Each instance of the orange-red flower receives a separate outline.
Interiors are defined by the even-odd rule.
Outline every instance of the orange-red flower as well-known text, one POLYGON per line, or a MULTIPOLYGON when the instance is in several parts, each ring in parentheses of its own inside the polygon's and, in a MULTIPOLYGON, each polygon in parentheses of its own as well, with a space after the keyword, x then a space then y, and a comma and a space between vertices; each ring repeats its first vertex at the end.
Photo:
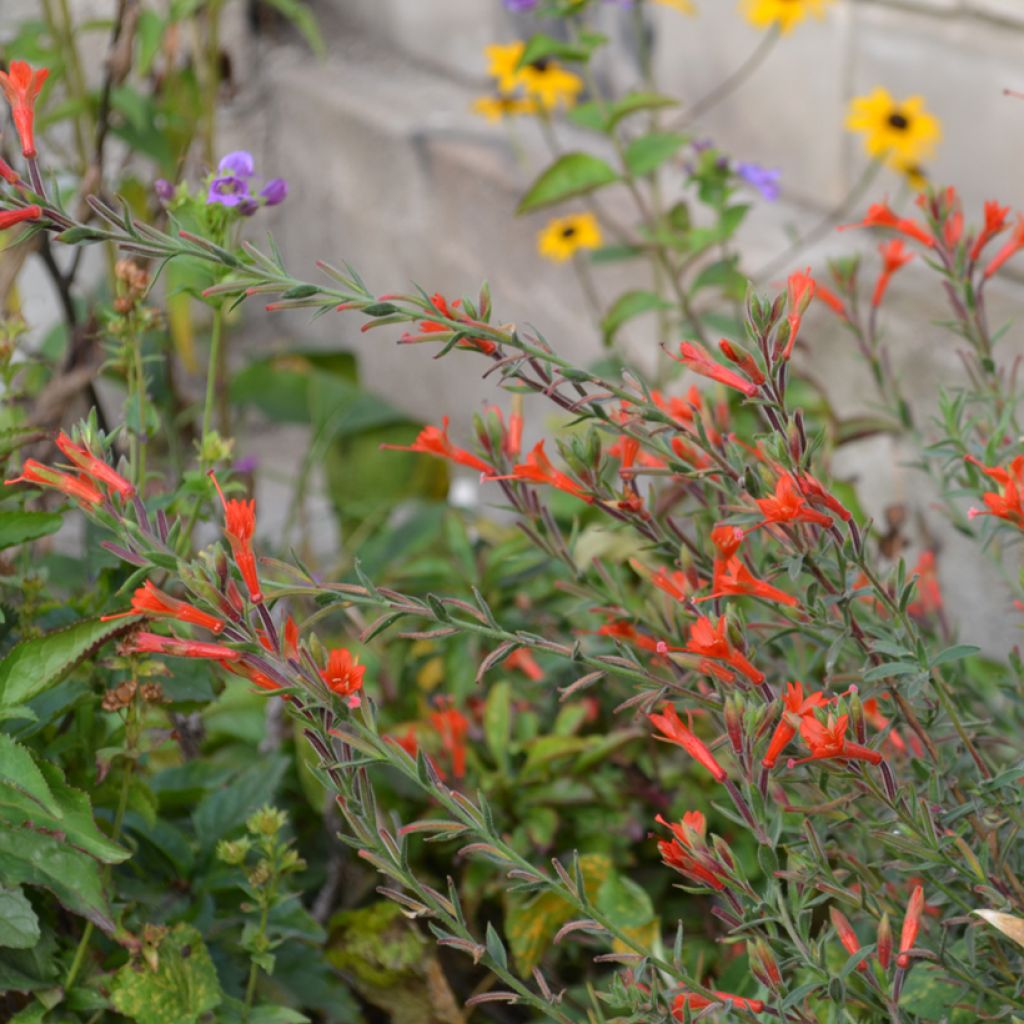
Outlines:
POLYGON ((872 305, 876 307, 880 306, 890 280, 894 273, 913 259, 913 253, 905 249, 903 239, 896 238, 879 245, 879 251, 883 260, 883 269, 876 283, 872 299, 872 305))
POLYGON ((1024 246, 1024 218, 1019 215, 1017 221, 1013 228, 1010 236, 985 267, 983 272, 984 278, 989 278, 995 273, 1024 246))
MULTIPOLYGON (((435 293, 431 298, 431 303, 437 312, 448 319, 468 321, 458 310, 462 300, 455 300, 450 306, 442 295, 435 293)), ((482 338, 463 338, 457 343, 459 347, 472 348, 488 355, 493 354, 497 349, 497 345, 493 340, 482 338)), ((419 330, 425 334, 439 332, 450 332, 454 329, 450 325, 427 319, 419 323, 419 330)))
POLYGON ((42 215, 43 211, 38 205, 30 205, 22 208, 9 210, 0 212, 0 230, 6 230, 18 224, 26 221, 39 219, 42 215))
POLYGON ((175 637, 167 637, 147 632, 139 632, 132 635, 124 646, 125 653, 158 654, 179 657, 207 659, 231 662, 236 661, 242 656, 242 652, 219 644, 180 639, 175 637))
POLYGON ((27 459, 23 465, 21 475, 5 481, 5 485, 12 485, 23 482, 56 489, 83 506, 94 506, 102 503, 105 497, 88 478, 71 476, 60 471, 52 469, 33 459, 27 459))
POLYGON ((821 723, 813 713, 802 716, 800 726, 800 735, 810 751, 810 756, 797 760, 788 761, 790 767, 818 760, 834 759, 863 760, 873 764, 879 763, 884 759, 879 752, 846 739, 849 717, 845 714, 835 718, 830 714, 827 723, 821 723))
POLYGON ((404 446, 382 444, 380 448, 425 453, 447 459, 485 474, 492 473, 492 467, 473 454, 452 444, 448 436, 449 417, 442 418, 442 425, 440 429, 435 426, 429 425, 423 428, 412 445, 404 446))
POLYGON ((725 524, 719 524, 712 529, 710 536, 711 541, 717 552, 717 558, 728 559, 734 556, 744 540, 745 534, 741 527, 725 524))
POLYGON ((680 746, 709 772, 717 782, 724 782, 728 775, 717 761, 709 748, 688 728, 682 723, 674 706, 666 703, 661 714, 649 714, 648 718, 653 725, 662 732, 668 740, 680 746))
POLYGON ((989 515, 1000 518, 1012 523, 1024 530, 1024 454, 1011 460, 1007 469, 986 466, 973 456, 967 456, 966 459, 999 484, 1001 490, 994 492, 986 492, 982 496, 988 511, 975 508, 968 509, 968 517, 973 519, 978 516, 989 515))
POLYGON ((787 689, 783 699, 783 709, 762 762, 763 767, 770 769, 774 767, 778 759, 795 735, 804 715, 813 714, 814 709, 825 705, 828 701, 820 690, 804 695, 802 681, 787 682, 787 689))
POLYGON ((10 104, 15 127, 20 140, 23 154, 28 159, 36 158, 37 153, 34 138, 34 108, 35 102, 49 73, 48 69, 44 68, 33 70, 26 61, 15 60, 10 63, 8 72, 0 71, 0 87, 10 104))
MULTIPOLYGON (((862 946, 849 920, 834 905, 830 910, 830 917, 842 945, 851 955, 858 952, 862 946)), ((867 970, 866 963, 862 960, 858 965, 857 969, 862 972, 867 970)))
POLYGON ((917 885, 914 889, 910 898, 902 927, 899 951, 896 961, 898 967, 906 968, 910 961, 909 952, 913 947, 919 931, 921 915, 924 908, 924 893, 922 885, 917 885))
POLYGON ((787 282, 787 292, 789 312, 787 318, 790 330, 782 358, 789 359, 791 355, 801 324, 802 317, 814 296, 816 288, 816 283, 810 273, 810 268, 803 272, 796 272, 790 275, 787 282))
POLYGON ((754 384, 759 385, 765 382, 765 376, 758 366, 752 355, 737 345, 735 346, 724 338, 719 341, 719 348, 728 360, 738 366, 741 370, 754 384))
POLYGON ((465 776, 467 750, 466 741, 469 723, 467 718, 454 706, 446 703, 439 710, 431 713, 430 717, 431 723, 439 735, 444 749, 450 758, 453 774, 457 780, 465 776))
POLYGON ((517 669, 530 680, 536 682, 544 679, 544 672, 529 649, 520 647, 514 650, 505 660, 506 667, 517 669))
POLYGON ((702 376, 709 378, 739 391, 750 398, 758 392, 758 386, 715 360, 703 346, 693 342, 681 342, 679 357, 672 357, 692 371, 702 376))
POLYGON ((706 831, 706 819, 700 811, 687 811, 679 823, 670 823, 658 814, 656 821, 670 829, 675 837, 671 840, 658 840, 658 847, 664 863, 699 884, 706 885, 720 891, 726 886, 723 879, 728 877, 725 869, 711 854, 705 841, 706 831))
POLYGON ((225 531, 237 565, 253 602, 259 604, 263 599, 255 559, 251 544, 252 537, 255 529, 255 500, 226 499, 216 478, 211 471, 211 475, 225 511, 225 531))
POLYGON ((935 246, 934 240, 923 227, 911 218, 899 218, 885 202, 871 205, 863 221, 856 224, 844 225, 842 229, 862 227, 878 227, 893 230, 930 248, 935 246))
POLYGON ((793 477, 788 473, 782 473, 779 478, 773 496, 755 500, 764 517, 764 523, 808 522, 828 527, 832 525, 832 518, 811 508, 798 490, 793 477))
POLYGON ((689 1007, 690 1011, 698 1011, 719 1002, 725 1003, 739 1009, 743 1009, 753 1013, 762 1013, 765 1009, 765 1004, 762 1000, 746 998, 715 990, 715 1000, 708 998, 692 992, 684 991, 676 995, 673 1002, 673 1015, 676 1019, 681 1021, 685 1019, 685 1008, 689 1007))
POLYGON ((849 319, 845 304, 841 298, 825 286, 816 282, 815 296, 827 306, 841 319, 845 321, 849 319))
POLYGON ((708 617, 698 616, 690 628, 689 638, 685 648, 688 652, 723 661, 748 678, 753 684, 757 685, 764 681, 765 677, 748 659, 731 644, 726 634, 727 620, 722 616, 715 625, 708 617))
MULTIPOLYGON (((280 690, 281 686, 272 679, 265 673, 243 661, 232 662, 228 661, 221 661, 222 668, 234 675, 244 678, 259 688, 272 692, 280 690)), ((286 701, 292 698, 285 697, 286 701)))
POLYGON ((168 595, 155 586, 151 581, 147 580, 143 585, 135 590, 131 602, 131 608, 129 612, 101 617, 104 622, 129 615, 144 615, 151 618, 168 618, 202 627, 216 634, 220 633, 224 625, 222 620, 191 605, 168 595))
POLYGON ((708 600, 712 598, 731 595, 756 597, 794 607, 799 605, 797 598, 754 576, 737 556, 722 560, 716 559, 712 594, 696 600, 708 600))
POLYGON ((907 606, 908 613, 915 617, 939 613, 943 607, 943 600, 937 572, 935 552, 931 550, 925 550, 920 555, 914 569, 916 577, 917 598, 907 606))
POLYGON ((806 472, 802 472, 796 479, 797 485, 810 504, 824 506, 846 523, 851 519, 851 513, 815 478, 806 472))
POLYGON ((985 247, 991 239, 1006 229, 1010 206, 1001 206, 997 201, 986 201, 984 205, 985 222, 970 250, 970 258, 972 262, 977 260, 985 247))
POLYGON ((135 493, 135 487, 103 460, 95 456, 85 447, 75 444, 65 432, 61 431, 56 440, 57 447, 68 460, 84 473, 103 485, 123 499, 130 499, 135 493))
POLYGON ((554 468, 544 450, 544 440, 536 444, 527 457, 526 462, 513 467, 512 474, 505 476, 489 477, 495 480, 510 479, 523 482, 544 483, 570 494, 588 503, 592 503, 593 499, 585 493, 580 485, 566 474, 554 468))
POLYGON ((347 705, 351 708, 359 707, 360 702, 359 690, 363 688, 363 677, 365 673, 365 666, 359 665, 349 650, 342 648, 329 650, 327 664, 320 674, 322 679, 332 692, 344 698, 347 705))

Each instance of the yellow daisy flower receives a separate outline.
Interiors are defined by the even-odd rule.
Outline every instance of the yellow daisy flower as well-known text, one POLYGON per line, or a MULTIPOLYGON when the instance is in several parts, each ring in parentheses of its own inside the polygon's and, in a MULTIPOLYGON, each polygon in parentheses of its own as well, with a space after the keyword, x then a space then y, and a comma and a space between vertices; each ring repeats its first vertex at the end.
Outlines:
POLYGON ((866 152, 872 157, 888 157, 891 161, 904 165, 914 165, 933 152, 935 144, 941 137, 941 127, 938 119, 924 110, 924 99, 920 96, 912 96, 898 103, 885 88, 878 87, 869 95, 854 98, 851 102, 846 122, 846 129, 863 133, 866 152))
POLYGON ((759 28, 769 28, 777 26, 784 35, 811 14, 818 18, 823 17, 826 6, 834 0, 741 0, 741 11, 750 23, 759 28))
POLYGON ((671 8, 685 14, 692 15, 696 13, 696 8, 691 0, 653 0, 654 3, 671 8))
POLYGON ((546 111, 554 110, 560 103, 567 109, 574 106, 577 97, 583 87, 583 79, 551 60, 542 60, 521 69, 522 83, 528 95, 535 98, 539 105, 546 111))
POLYGON ((563 262, 570 258, 581 248, 591 249, 599 247, 602 242, 601 230, 596 217, 591 213, 570 215, 552 220, 538 235, 538 250, 541 255, 553 261, 563 262))
POLYGON ((471 110, 492 123, 498 123, 507 117, 537 113, 538 108, 535 100, 527 98, 510 96, 484 96, 474 100, 471 110))
POLYGON ((522 71, 517 67, 525 49, 525 42, 519 41, 507 45, 492 45, 485 47, 484 52, 488 60, 488 73, 495 78, 498 90, 503 93, 513 93, 522 82, 522 71))

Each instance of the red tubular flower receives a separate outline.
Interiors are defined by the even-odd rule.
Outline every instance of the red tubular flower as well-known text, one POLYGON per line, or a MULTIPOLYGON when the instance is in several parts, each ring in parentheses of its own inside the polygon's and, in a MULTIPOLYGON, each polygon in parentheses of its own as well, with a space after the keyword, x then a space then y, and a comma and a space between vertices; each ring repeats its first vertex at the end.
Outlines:
POLYGON ((467 718, 455 707, 447 704, 430 715, 431 724, 438 733, 443 747, 451 761, 453 774, 457 780, 465 776, 467 750, 466 739, 469 723, 467 718))
POLYGON ((912 219, 899 217, 884 203, 871 205, 863 221, 856 224, 844 225, 841 230, 860 227, 877 227, 891 229, 929 248, 934 247, 935 243, 933 239, 922 226, 912 219))
POLYGON ((863 760, 876 765, 883 760, 882 753, 845 739, 849 716, 844 714, 835 719, 830 715, 827 723, 822 723, 811 713, 803 716, 800 725, 800 735, 811 752, 810 756, 797 760, 788 761, 790 767, 818 760, 834 759, 863 760))
POLYGON ((216 634, 222 631, 224 624, 222 620, 216 617, 168 595, 148 580, 134 592, 131 603, 131 611, 124 613, 102 617, 102 621, 108 621, 128 615, 144 615, 151 618, 167 618, 199 626, 216 634))
POLYGON ((810 274, 810 268, 803 272, 796 272, 789 276, 787 283, 788 302, 789 312, 787 318, 790 330, 786 345, 781 358, 788 360, 791 355, 801 324, 802 315, 806 310, 815 294, 816 283, 810 274))
POLYGON ((796 479, 797 486, 810 504, 822 506, 827 508, 844 522, 849 522, 852 517, 850 512, 831 494, 824 487, 816 478, 803 471, 796 479))
POLYGON ((298 651, 299 635, 298 626, 290 614, 286 620, 283 633, 284 637, 284 653, 286 657, 292 660, 297 660, 299 655, 298 651))
POLYGON ((25 61, 15 60, 10 63, 8 72, 0 72, 0 87, 10 104, 15 127, 20 140, 23 154, 26 159, 35 158, 37 154, 34 138, 34 104, 49 73, 47 68, 34 70, 25 61))
POLYGON ((764 767, 770 769, 774 767, 779 757, 796 734, 803 716, 813 714, 813 710, 826 704, 827 700, 820 690, 804 695, 802 681, 787 682, 787 690, 783 700, 782 713, 769 743, 769 747, 762 761, 764 767))
POLYGON ((23 465, 21 476, 5 481, 5 485, 12 485, 23 482, 56 489, 83 506, 94 506, 102 503, 105 497, 94 485, 92 481, 85 478, 74 477, 46 466, 34 459, 27 459, 23 465))
POLYGON ((21 179, 17 172, 0 157, 0 179, 9 184, 15 185, 19 183, 21 179))
POLYGON ((756 686, 765 680, 765 676, 751 662, 732 646, 726 635, 727 621, 723 616, 715 625, 707 617, 699 616, 690 628, 689 638, 685 648, 688 652, 723 661, 745 676, 756 686))
MULTIPOLYGON (((222 668, 234 675, 244 678, 259 688, 272 692, 280 690, 280 686, 265 673, 242 661, 233 662, 221 661, 222 668)), ((285 699, 291 700, 287 696, 285 699)))
POLYGON ((1009 259, 1015 255, 1020 248, 1024 247, 1024 219, 1019 214, 1017 222, 1014 226, 1010 236, 985 267, 982 275, 987 279, 997 272, 1009 259))
POLYGON ((659 589, 674 599, 681 602, 687 599, 689 586, 686 574, 678 570, 670 573, 665 567, 660 567, 656 573, 650 577, 650 582, 659 589))
POLYGON ((989 241, 1005 229, 1010 208, 1009 206, 1001 206, 997 201, 986 201, 984 205, 985 223, 971 248, 969 256, 971 261, 976 261, 989 241))
POLYGON ((505 660, 505 664, 510 668, 517 669, 530 680, 536 682, 544 679, 544 671, 537 662, 532 652, 527 648, 516 648, 505 660))
POLYGON ((744 998, 715 990, 715 1000, 691 992, 683 991, 676 995, 674 999, 672 1012, 674 1017, 680 1021, 685 1019, 685 1008, 688 1007, 692 1011, 703 1009, 717 1002, 727 1003, 736 1008, 743 1009, 753 1013, 762 1013, 765 1009, 765 1003, 761 1000, 744 998))
POLYGON ((251 541, 255 528, 255 500, 226 499, 216 478, 211 471, 211 475, 225 511, 225 531, 237 565, 249 592, 250 599, 258 605, 263 599, 251 541))
POLYGON ((986 466, 973 456, 966 456, 966 461, 970 462, 1000 485, 1001 490, 997 492, 986 492, 981 496, 987 507, 987 511, 974 508, 968 510, 968 517, 972 519, 978 516, 989 515, 1004 519, 1024 530, 1024 455, 1013 458, 1007 469, 986 466))
POLYGON ((753 576, 737 556, 722 560, 716 559, 716 569, 713 584, 713 593, 697 600, 701 601, 727 595, 751 596, 797 608, 799 603, 797 598, 768 583, 753 576))
POLYGON ((508 428, 504 441, 504 448, 505 454, 512 458, 517 457, 521 451, 524 420, 521 410, 522 404, 521 396, 515 396, 516 403, 509 417, 508 428))
POLYGON ((18 224, 26 221, 39 219, 42 215, 43 211, 38 205, 30 205, 22 208, 4 211, 0 212, 0 230, 6 230, 18 224))
POLYGON ((667 739, 680 746, 709 772, 717 782, 724 782, 728 775, 706 745, 689 729, 680 720, 674 706, 666 703, 661 714, 649 714, 648 718, 654 726, 662 732, 667 739))
MULTIPOLYGON (((891 721, 881 712, 877 698, 873 697, 863 701, 862 707, 865 718, 877 732, 882 732, 887 729, 891 721)), ((887 741, 895 752, 902 753, 906 750, 907 746, 904 740, 897 731, 893 730, 887 735, 887 741)))
POLYGON ((725 357, 739 367, 754 384, 759 385, 765 381, 765 376, 750 353, 738 346, 734 346, 724 338, 719 341, 719 347, 725 357))
POLYGON ((505 476, 488 477, 488 479, 497 480, 510 479, 523 482, 544 483, 557 488, 588 503, 592 503, 593 499, 585 493, 580 485, 566 474, 554 468, 544 450, 544 441, 539 441, 528 455, 525 463, 514 466, 512 474, 505 476))
POLYGON ((828 527, 832 525, 832 519, 828 516, 812 509, 799 492, 793 477, 786 472, 779 476, 773 497, 755 500, 764 517, 764 523, 808 522, 828 527))
MULTIPOLYGON (((834 905, 830 910, 830 917, 842 945, 851 955, 858 952, 862 946, 849 920, 834 905)), ((862 960, 858 965, 857 970, 863 972, 867 970, 866 963, 862 960)))
POLYGON ((218 644, 179 639, 175 637, 168 637, 146 632, 140 632, 132 635, 124 646, 125 653, 159 654, 177 657, 208 659, 226 662, 234 662, 241 658, 243 652, 218 644))
POLYGON ((883 970, 888 970, 891 961, 892 949, 892 932, 888 914, 884 913, 880 921, 877 932, 876 947, 878 961, 883 970))
POLYGON ((728 874, 710 855, 705 843, 706 823, 704 815, 698 811, 685 812, 680 823, 670 823, 659 814, 655 820, 671 830, 675 838, 671 840, 658 840, 658 847, 664 863, 699 884, 709 886, 719 892, 725 888, 724 879, 728 874))
POLYGON ((897 238, 879 245, 879 251, 883 260, 883 269, 876 283, 872 299, 872 306, 879 307, 882 301, 890 280, 894 273, 913 259, 913 253, 905 249, 902 239, 897 238))
MULTIPOLYGON (((431 302, 435 310, 444 317, 455 320, 462 320, 466 318, 457 310, 462 300, 454 301, 450 307, 442 295, 435 293, 431 298, 431 302)), ((490 339, 478 338, 466 338, 458 341, 458 347, 472 348, 488 355, 493 354, 497 349, 496 343, 490 339)), ((424 320, 419 323, 419 330, 425 334, 439 332, 450 332, 454 329, 449 325, 430 320, 424 320)))
POLYGON ((738 526, 719 524, 712 529, 710 538, 720 558, 728 559, 734 556, 743 542, 745 535, 744 531, 738 526))
POLYGON ((492 468, 475 455, 452 444, 448 436, 449 417, 443 417, 441 429, 434 426, 427 426, 421 431, 412 445, 402 446, 383 444, 379 447, 386 449, 427 453, 438 457, 445 458, 485 474, 492 473, 492 468))
POLYGON ((714 360, 704 347, 694 342, 682 342, 680 346, 680 357, 672 357, 692 371, 702 376, 707 377, 739 391, 748 397, 754 396, 758 390, 758 386, 714 360))
POLYGON ((815 296, 827 306, 841 319, 845 321, 849 319, 845 304, 841 298, 822 284, 816 282, 815 296))
POLYGON ((943 607, 943 599, 936 568, 935 551, 925 550, 920 555, 913 571, 916 575, 917 598, 907 606, 908 614, 917 617, 940 613, 943 607))
POLYGON ((924 907, 924 893, 922 885, 916 885, 909 900, 901 932, 899 952, 896 960, 897 966, 904 969, 908 966, 910 961, 909 952, 914 945, 919 931, 921 915, 924 907))
POLYGON ((84 473, 105 486, 112 492, 117 494, 122 500, 131 498, 135 493, 135 487, 103 460, 95 456, 85 448, 75 444, 65 432, 61 431, 56 440, 57 447, 68 460, 84 473))
POLYGON ((596 635, 607 636, 633 644, 642 649, 653 652, 657 651, 658 643, 655 639, 639 632, 633 624, 621 620, 607 623, 596 630, 596 635))
POLYGON ((327 664, 320 674, 322 679, 332 692, 344 698, 348 707, 353 708, 358 707, 361 701, 358 691, 363 687, 363 677, 365 673, 365 667, 358 664, 349 650, 341 648, 329 650, 327 664))

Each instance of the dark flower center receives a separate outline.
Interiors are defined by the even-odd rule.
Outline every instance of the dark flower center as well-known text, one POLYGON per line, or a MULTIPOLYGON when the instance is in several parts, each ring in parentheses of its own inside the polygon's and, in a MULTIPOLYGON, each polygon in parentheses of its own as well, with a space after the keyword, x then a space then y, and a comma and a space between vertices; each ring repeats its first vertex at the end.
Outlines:
POLYGON ((542 72, 547 70, 550 65, 550 59, 545 57, 546 58, 540 58, 530 63, 530 67, 542 72))
POLYGON ((575 235, 577 230, 575 226, 570 225, 563 228, 561 232, 561 236, 565 239, 569 239, 575 235))
POLYGON ((903 131, 909 127, 909 118, 898 112, 894 112, 889 115, 888 123, 892 128, 903 131))

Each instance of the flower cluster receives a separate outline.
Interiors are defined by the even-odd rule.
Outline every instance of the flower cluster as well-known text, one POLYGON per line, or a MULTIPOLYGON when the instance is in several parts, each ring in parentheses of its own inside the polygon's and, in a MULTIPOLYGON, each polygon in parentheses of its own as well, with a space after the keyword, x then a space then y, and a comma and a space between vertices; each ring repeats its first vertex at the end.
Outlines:
POLYGON ((490 121, 498 122, 507 117, 526 114, 548 115, 559 107, 567 109, 573 107, 583 87, 582 79, 553 59, 545 58, 523 65, 522 60, 527 46, 523 41, 502 45, 496 44, 484 48, 488 62, 488 72, 494 81, 495 93, 478 99, 473 103, 473 110, 490 121))
POLYGON ((255 195, 251 190, 252 180, 255 174, 255 164, 252 155, 246 151, 235 151, 224 156, 219 163, 217 172, 209 181, 206 202, 211 205, 219 205, 236 211, 245 216, 250 216, 263 206, 274 206, 280 204, 287 196, 287 182, 282 178, 270 179, 255 195))

